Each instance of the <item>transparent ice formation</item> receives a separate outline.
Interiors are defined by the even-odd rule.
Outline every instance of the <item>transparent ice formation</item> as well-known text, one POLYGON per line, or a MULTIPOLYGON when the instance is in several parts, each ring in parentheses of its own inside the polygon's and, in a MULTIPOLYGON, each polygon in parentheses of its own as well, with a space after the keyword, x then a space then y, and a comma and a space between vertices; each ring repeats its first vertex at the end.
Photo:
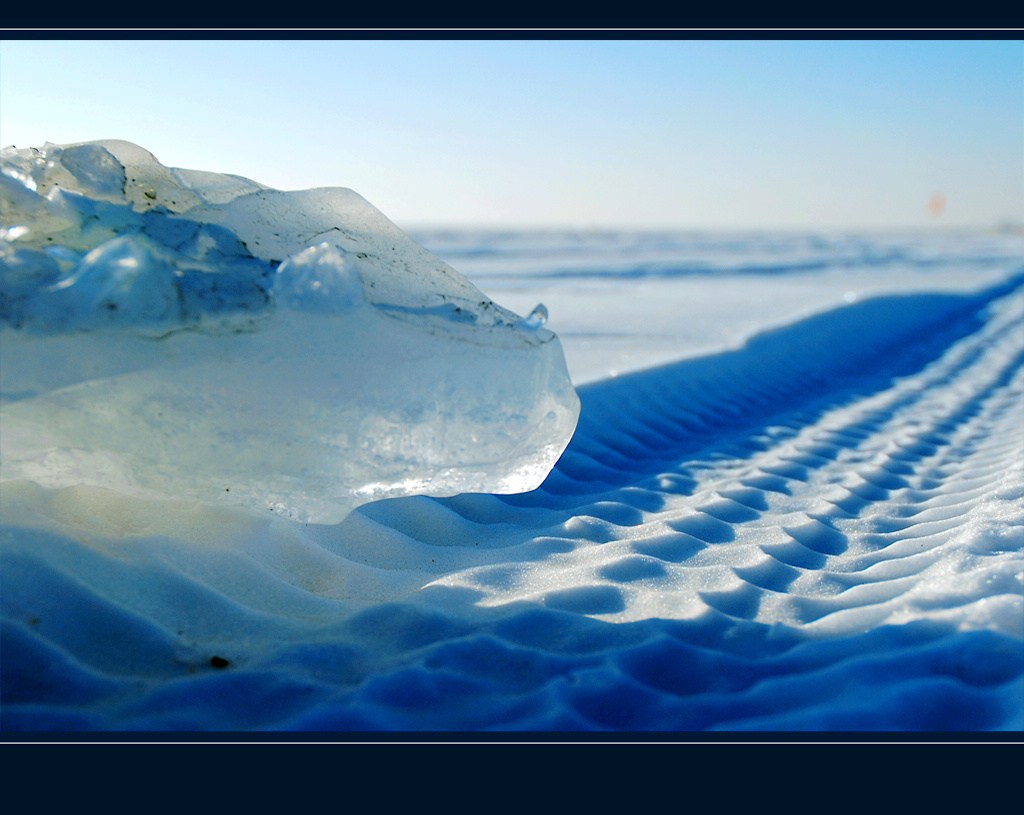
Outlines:
POLYGON ((557 337, 543 326, 543 306, 526 320, 494 303, 460 275, 414 242, 356 193, 338 187, 284 193, 235 176, 163 167, 149 152, 125 141, 3 150, 0 183, 0 458, 3 480, 28 479, 50 488, 86 484, 138 495, 267 509, 301 521, 333 524, 366 500, 416 493, 519 492, 538 487, 572 436, 579 409, 557 337))

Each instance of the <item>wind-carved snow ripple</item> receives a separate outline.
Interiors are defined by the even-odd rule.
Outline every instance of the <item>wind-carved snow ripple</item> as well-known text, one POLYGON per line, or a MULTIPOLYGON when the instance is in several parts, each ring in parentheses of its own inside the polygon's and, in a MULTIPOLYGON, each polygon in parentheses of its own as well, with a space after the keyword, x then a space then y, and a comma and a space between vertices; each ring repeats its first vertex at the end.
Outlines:
MULTIPOLYGON (((548 548, 537 558, 467 569, 434 584, 462 588, 477 606, 512 607, 525 600, 552 609, 622 622, 719 620, 732 638, 797 636, 812 643, 903 624, 936 625, 949 636, 988 627, 1011 639, 994 650, 1018 666, 1000 677, 1020 689, 1024 523, 1022 495, 1024 360, 1019 278, 975 298, 926 295, 864 303, 858 313, 827 315, 758 339, 742 350, 583 388, 580 430, 547 482, 533 495, 502 498, 511 508, 560 507, 567 517, 530 540, 535 547, 553 540, 567 541, 566 552, 548 548), (801 342, 810 349, 827 340, 827 355, 806 350, 779 364, 765 364, 801 342)), ((486 524, 483 500, 466 496, 441 502, 461 517, 486 524)), ((510 524, 515 513, 491 511, 510 524)), ((728 636, 715 646, 729 652, 728 636)))
MULTIPOLYGON (((1024 502, 1024 277, 975 295, 902 295, 868 301, 761 335, 742 348, 584 387, 577 435, 540 490, 521 496, 465 495, 445 499, 401 498, 366 505, 337 527, 289 527, 288 551, 272 555, 266 527, 239 531, 250 564, 225 585, 184 553, 164 553, 195 602, 221 618, 220 630, 172 631, 169 614, 135 615, 122 587, 157 580, 144 564, 125 562, 107 584, 78 589, 82 604, 93 610, 113 595, 125 646, 168 655, 167 672, 143 681, 117 670, 117 649, 101 664, 77 660, 70 635, 45 637, 39 624, 8 623, 17 633, 6 640, 32 655, 37 686, 63 671, 75 689, 46 691, 35 704, 18 705, 21 685, 5 683, 4 726, 369 729, 1019 729, 1024 726, 1024 502), (233 670, 217 672, 203 661, 213 650, 231 658, 233 670)), ((26 558, 22 573, 57 592, 71 579, 46 572, 26 558)), ((65 541, 70 561, 99 555, 65 541)), ((234 569, 245 559, 225 551, 234 569)))

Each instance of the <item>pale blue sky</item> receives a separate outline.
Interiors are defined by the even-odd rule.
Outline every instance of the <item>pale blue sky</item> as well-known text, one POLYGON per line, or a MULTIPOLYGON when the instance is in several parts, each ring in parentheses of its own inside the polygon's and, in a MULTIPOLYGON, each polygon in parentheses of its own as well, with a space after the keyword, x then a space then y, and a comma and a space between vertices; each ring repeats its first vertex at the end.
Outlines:
POLYGON ((471 41, 34 41, 6 40, 0 43, 0 143, 22 147, 113 137, 137 142, 167 165, 239 174, 282 189, 345 185, 360 193, 401 226, 479 224, 712 228, 874 228, 988 226, 1010 219, 1024 221, 1024 42, 1018 41, 471 41), (937 192, 947 201, 941 216, 928 214, 928 201, 937 192))

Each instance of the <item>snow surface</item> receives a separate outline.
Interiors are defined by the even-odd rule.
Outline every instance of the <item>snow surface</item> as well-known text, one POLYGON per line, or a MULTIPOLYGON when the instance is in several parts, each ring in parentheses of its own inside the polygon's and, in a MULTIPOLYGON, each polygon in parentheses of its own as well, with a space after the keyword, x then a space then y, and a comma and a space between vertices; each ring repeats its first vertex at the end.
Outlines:
POLYGON ((521 495, 408 496, 365 503, 338 524, 303 523, 246 508, 207 505, 191 499, 141 497, 92 486, 47 487, 25 478, 2 484, 0 724, 5 730, 141 729, 414 730, 1019 730, 1024 728, 1024 238, 1015 234, 867 235, 452 232, 418 232, 412 236, 519 314, 544 301, 583 403, 574 437, 540 488, 521 495))

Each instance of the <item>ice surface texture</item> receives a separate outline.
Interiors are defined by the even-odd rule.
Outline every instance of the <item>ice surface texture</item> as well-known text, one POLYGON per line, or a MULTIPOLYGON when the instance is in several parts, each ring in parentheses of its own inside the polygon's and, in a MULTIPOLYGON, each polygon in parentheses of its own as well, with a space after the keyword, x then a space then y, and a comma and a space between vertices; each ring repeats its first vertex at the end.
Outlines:
POLYGON ((238 504, 308 522, 337 523, 356 505, 387 495, 526 492, 541 483, 572 436, 579 409, 558 339, 535 315, 524 319, 497 305, 451 268, 416 244, 360 196, 341 187, 283 193, 239 177, 163 167, 150 153, 125 141, 3 150, 0 204, 0 405, 4 480, 28 479, 50 488, 81 484, 111 488, 127 494, 181 498, 208 504, 238 504))

